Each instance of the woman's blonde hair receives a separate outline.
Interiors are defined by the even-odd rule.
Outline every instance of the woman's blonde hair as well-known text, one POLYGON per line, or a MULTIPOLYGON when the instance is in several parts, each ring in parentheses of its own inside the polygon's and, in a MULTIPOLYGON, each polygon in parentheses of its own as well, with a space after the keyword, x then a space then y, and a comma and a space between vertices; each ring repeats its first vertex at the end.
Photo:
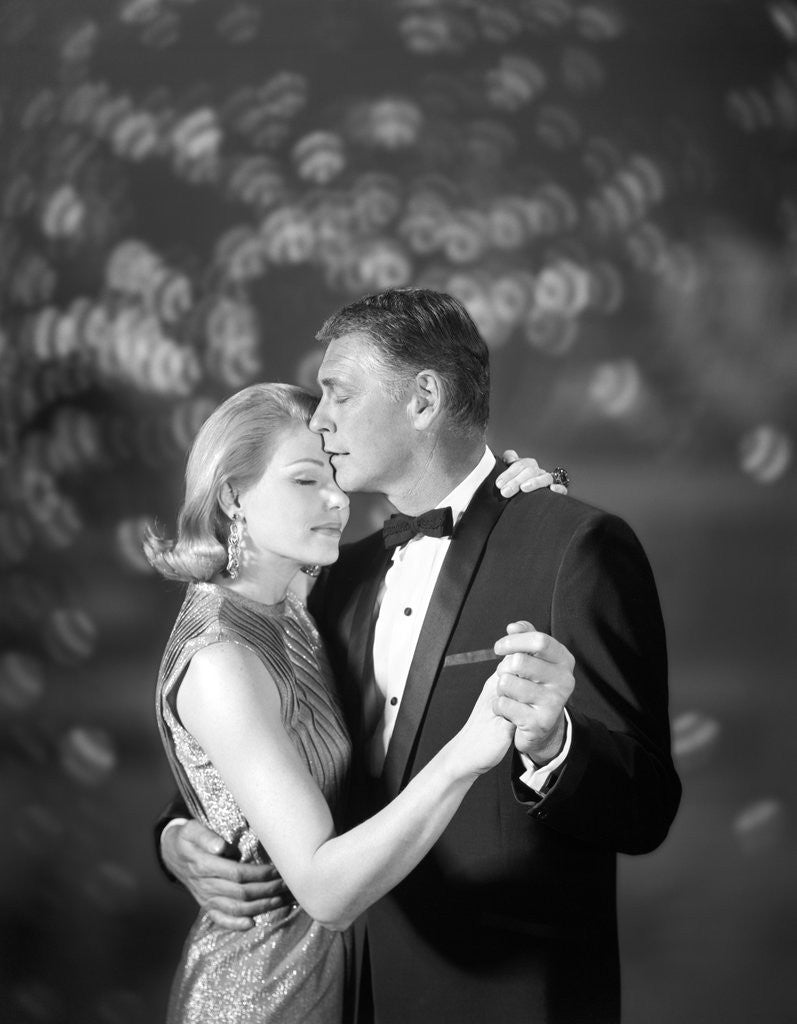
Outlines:
POLYGON ((222 489, 228 482, 235 491, 247 489, 261 478, 281 434, 292 425, 309 423, 318 400, 298 386, 265 383, 252 385, 229 397, 206 420, 195 437, 187 460, 184 502, 178 516, 176 540, 167 539, 150 528, 142 542, 146 556, 155 569, 168 578, 191 582, 208 581, 226 566, 229 520, 220 503, 222 489))

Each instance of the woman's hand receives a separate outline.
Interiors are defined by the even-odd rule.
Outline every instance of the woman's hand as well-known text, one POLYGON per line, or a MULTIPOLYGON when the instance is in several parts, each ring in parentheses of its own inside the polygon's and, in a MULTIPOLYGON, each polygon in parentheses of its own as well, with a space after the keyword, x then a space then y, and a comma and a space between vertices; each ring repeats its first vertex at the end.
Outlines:
POLYGON ((498 688, 498 676, 495 672, 487 680, 467 721, 455 738, 458 768, 465 773, 483 774, 500 762, 513 742, 515 730, 514 724, 496 714, 494 708, 499 695, 498 688))
POLYGON ((506 450, 501 457, 508 467, 497 478, 496 483, 503 497, 511 497, 519 491, 530 492, 540 488, 548 488, 563 495, 568 493, 567 487, 562 484, 555 483, 552 474, 548 471, 541 468, 536 459, 528 457, 520 458, 515 450, 506 450))

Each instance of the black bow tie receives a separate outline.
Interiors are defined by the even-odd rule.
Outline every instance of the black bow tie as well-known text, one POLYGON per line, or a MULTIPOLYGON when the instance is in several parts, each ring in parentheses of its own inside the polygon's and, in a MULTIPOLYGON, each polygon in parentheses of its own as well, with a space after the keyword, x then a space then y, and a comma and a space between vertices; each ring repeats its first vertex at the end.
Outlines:
POLYGON ((382 532, 385 547, 389 549, 404 544, 419 534, 438 538, 453 535, 453 515, 451 507, 433 509, 415 517, 408 516, 401 513, 393 514, 385 521, 382 532))

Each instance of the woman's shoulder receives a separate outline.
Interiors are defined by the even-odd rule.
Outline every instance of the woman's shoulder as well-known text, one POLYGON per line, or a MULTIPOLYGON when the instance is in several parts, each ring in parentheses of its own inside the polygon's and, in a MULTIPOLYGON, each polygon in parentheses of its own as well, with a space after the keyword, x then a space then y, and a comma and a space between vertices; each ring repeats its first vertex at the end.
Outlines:
POLYGON ((233 672, 249 676, 262 673, 264 668, 263 661, 256 652, 246 645, 240 643, 232 636, 220 633, 214 638, 208 638, 206 642, 197 647, 189 664, 188 671, 208 677, 233 672))
POLYGON ((269 665, 258 653, 245 646, 222 637, 216 642, 205 644, 196 651, 188 664, 176 694, 176 703, 181 723, 205 747, 210 735, 223 726, 245 721, 266 711, 278 723, 282 721, 282 709, 279 690, 274 674, 269 665))
POLYGON ((184 704, 187 697, 206 713, 215 714, 219 700, 223 703, 237 696, 244 699, 253 694, 265 695, 277 684, 268 663, 254 650, 222 636, 217 641, 203 645, 197 649, 186 668, 180 687, 180 698, 184 704))

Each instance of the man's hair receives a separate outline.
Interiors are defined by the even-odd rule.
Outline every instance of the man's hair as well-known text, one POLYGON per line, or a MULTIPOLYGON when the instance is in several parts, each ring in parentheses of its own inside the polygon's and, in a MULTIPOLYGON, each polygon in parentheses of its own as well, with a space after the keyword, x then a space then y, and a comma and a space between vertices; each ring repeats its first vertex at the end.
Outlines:
POLYGON ((354 301, 329 317, 316 335, 317 340, 326 345, 347 334, 359 333, 368 337, 380 361, 391 374, 392 378, 382 382, 386 390, 398 397, 418 372, 426 369, 437 371, 442 381, 444 405, 453 422, 467 429, 477 429, 483 433, 489 419, 489 351, 475 324, 462 303, 449 294, 425 289, 392 289, 354 301))

